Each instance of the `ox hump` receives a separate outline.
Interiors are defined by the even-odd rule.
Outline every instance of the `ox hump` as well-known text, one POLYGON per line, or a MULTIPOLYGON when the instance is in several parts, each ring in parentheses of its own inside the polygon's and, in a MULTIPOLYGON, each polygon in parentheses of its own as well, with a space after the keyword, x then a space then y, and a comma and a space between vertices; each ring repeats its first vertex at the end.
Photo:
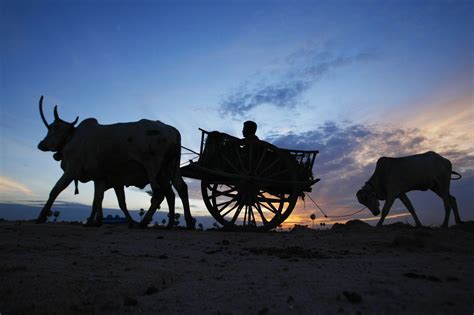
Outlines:
POLYGON ((92 118, 88 118, 84 120, 79 124, 78 128, 80 126, 84 126, 97 125, 99 124, 97 120, 98 119, 92 118))

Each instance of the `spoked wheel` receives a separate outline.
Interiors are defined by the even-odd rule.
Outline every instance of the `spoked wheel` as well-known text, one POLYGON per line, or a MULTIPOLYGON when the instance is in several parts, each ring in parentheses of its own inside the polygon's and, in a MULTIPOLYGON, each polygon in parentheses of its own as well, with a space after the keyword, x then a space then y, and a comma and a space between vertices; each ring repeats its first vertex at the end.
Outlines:
POLYGON ((250 230, 269 230, 275 228, 286 220, 295 207, 298 195, 297 186, 288 183, 296 180, 295 164, 290 158, 271 145, 266 143, 254 142, 243 145, 232 154, 232 160, 228 159, 227 154, 221 156, 232 169, 238 179, 232 177, 219 179, 202 179, 201 184, 203 199, 211 215, 226 228, 250 230))

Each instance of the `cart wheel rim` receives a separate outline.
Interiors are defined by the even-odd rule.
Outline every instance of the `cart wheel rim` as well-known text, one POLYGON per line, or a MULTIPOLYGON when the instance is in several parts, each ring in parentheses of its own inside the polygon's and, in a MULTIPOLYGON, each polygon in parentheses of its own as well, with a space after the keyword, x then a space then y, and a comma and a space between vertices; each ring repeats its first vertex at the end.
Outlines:
MULTIPOLYGON (((275 228, 287 219, 295 207, 298 195, 297 187, 286 188, 284 192, 279 191, 264 181, 259 182, 258 177, 267 180, 279 180, 284 179, 290 182, 296 180, 296 173, 292 162, 282 153, 273 146, 266 143, 249 143, 246 148, 246 155, 239 155, 239 151, 234 152, 235 158, 232 167, 236 174, 253 176, 251 181, 226 179, 214 180, 202 180, 201 187, 204 202, 209 211, 216 221, 227 228, 250 230, 269 230, 275 228)), ((226 163, 233 163, 224 156, 226 163)))

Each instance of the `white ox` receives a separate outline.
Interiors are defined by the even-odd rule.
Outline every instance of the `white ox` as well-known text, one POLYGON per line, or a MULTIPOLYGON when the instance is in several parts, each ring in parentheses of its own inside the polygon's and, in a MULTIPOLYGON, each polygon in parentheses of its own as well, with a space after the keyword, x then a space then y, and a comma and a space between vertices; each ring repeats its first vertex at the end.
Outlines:
POLYGON ((445 215, 443 227, 448 227, 451 208, 453 209, 455 220, 458 224, 462 222, 459 215, 456 199, 450 193, 450 188, 451 174, 455 174, 459 176, 452 179, 461 179, 461 174, 452 171, 452 166, 451 162, 435 152, 431 151, 421 154, 397 158, 382 157, 377 161, 376 168, 373 174, 363 187, 357 193, 357 197, 359 202, 367 207, 375 216, 380 213, 378 200, 385 200, 380 220, 376 226, 381 227, 396 198, 399 198, 409 211, 413 217, 417 226, 422 226, 409 199, 406 194, 407 192, 417 190, 425 191, 429 189, 436 193, 443 200, 445 209, 445 215))
MULTIPOLYGON (((53 188, 46 203, 38 217, 37 223, 45 222, 54 201, 61 192, 74 180, 83 182, 94 181, 95 190, 92 213, 89 219, 89 223, 95 219, 100 222, 102 218, 102 203, 104 191, 110 188, 115 188, 120 207, 126 212, 125 197, 122 187, 132 185, 143 189, 149 183, 153 192, 150 207, 140 225, 145 226, 149 223, 164 197, 164 191, 168 197, 173 194, 170 185, 174 186, 182 200, 187 228, 194 228, 195 221, 190 214, 187 187, 180 174, 180 134, 175 128, 160 122, 143 119, 137 122, 121 123, 109 125, 100 125, 96 119, 90 118, 83 121, 75 128, 78 118, 71 124, 60 119, 55 105, 54 112, 55 121, 48 125, 43 113, 41 96, 39 104, 41 117, 48 130, 46 137, 37 145, 40 150, 56 152, 54 157, 61 161, 61 167, 64 173, 53 188)), ((174 217, 174 194, 173 202, 169 202, 170 218, 174 217)))

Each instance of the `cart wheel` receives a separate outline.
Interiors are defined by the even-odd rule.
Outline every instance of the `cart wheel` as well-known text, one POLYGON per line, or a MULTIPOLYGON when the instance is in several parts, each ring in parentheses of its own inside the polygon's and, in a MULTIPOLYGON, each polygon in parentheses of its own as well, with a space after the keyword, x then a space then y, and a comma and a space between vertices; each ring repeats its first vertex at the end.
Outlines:
POLYGON ((269 230, 275 228, 286 220, 295 207, 298 195, 297 187, 293 185, 281 185, 282 181, 296 181, 296 175, 295 162, 291 160, 291 156, 280 151, 276 147, 264 142, 249 142, 233 152, 232 162, 227 154, 221 157, 231 166, 235 174, 249 176, 244 179, 235 180, 231 178, 210 180, 204 178, 201 182, 202 196, 208 210, 215 219, 226 228, 250 230, 269 230), (276 181, 281 184, 272 184, 271 181, 276 181))

